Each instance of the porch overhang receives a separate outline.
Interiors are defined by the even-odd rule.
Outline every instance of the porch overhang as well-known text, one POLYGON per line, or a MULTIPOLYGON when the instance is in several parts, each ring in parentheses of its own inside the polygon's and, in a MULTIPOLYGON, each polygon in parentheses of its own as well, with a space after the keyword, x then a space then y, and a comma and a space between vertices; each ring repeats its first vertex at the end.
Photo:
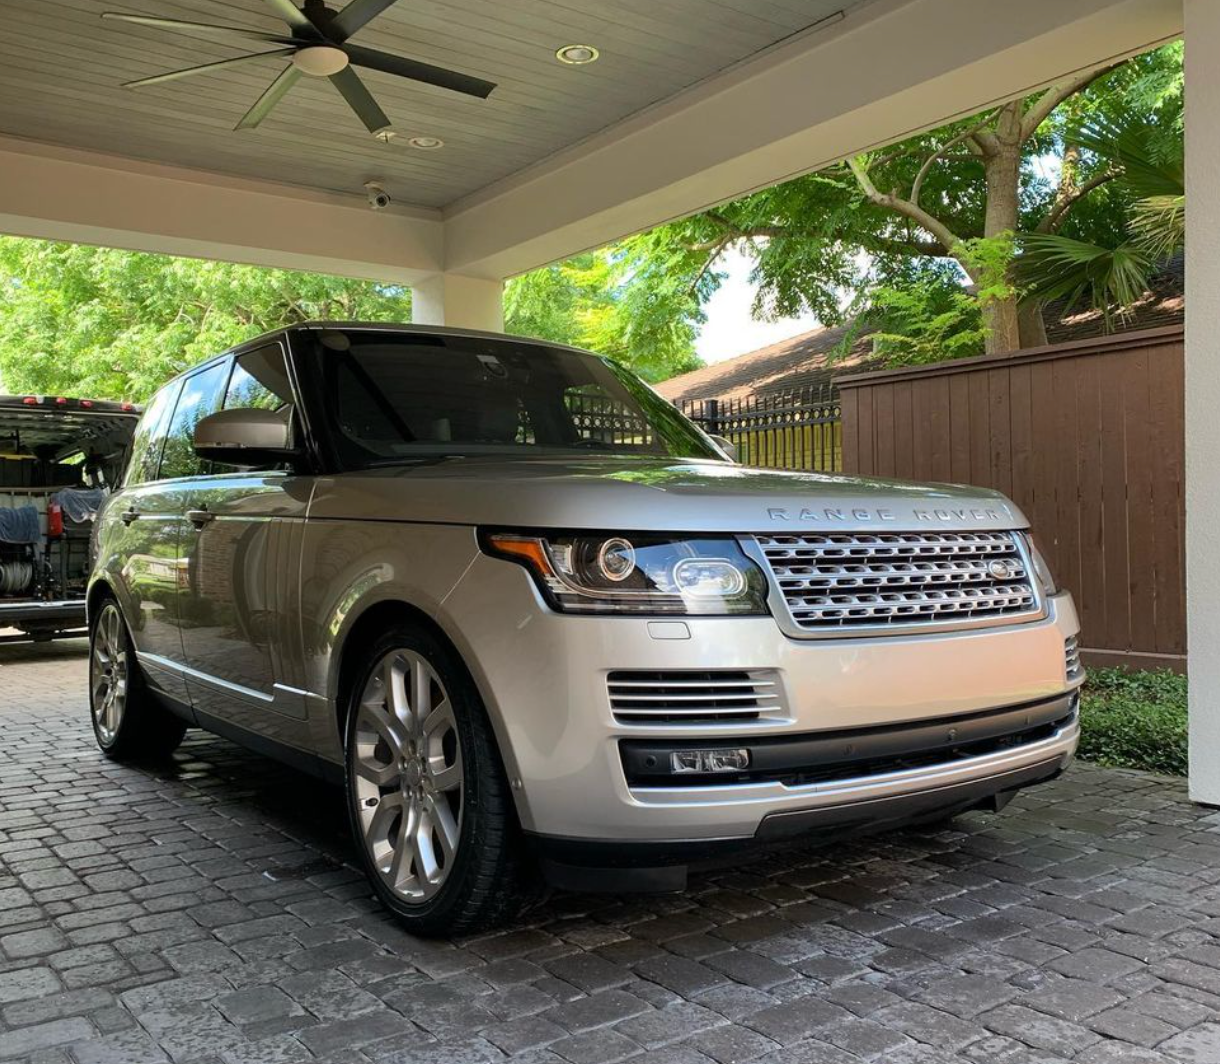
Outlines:
MULTIPOLYGON (((0 232, 356 276, 412 284, 442 272, 496 281, 727 200, 1049 83, 1058 77, 1146 49, 1181 32, 1181 0, 1024 0, 1020 5, 972 0, 802 0, 786 5, 807 13, 810 24, 665 98, 632 97, 645 106, 591 134, 556 101, 538 106, 538 123, 555 125, 557 147, 512 171, 468 192, 470 171, 498 172, 493 158, 403 151, 369 155, 365 139, 354 139, 346 116, 333 114, 336 157, 318 155, 315 167, 289 119, 273 133, 228 133, 191 95, 139 120, 138 137, 114 111, 115 140, 141 156, 96 150, 106 131, 67 120, 58 109, 43 123, 26 119, 52 106, 37 96, 37 83, 6 90, 0 109, 0 232), (360 181, 380 177, 387 170, 394 203, 387 211, 369 211, 360 181), (205 151, 181 146, 193 136, 218 150, 215 170, 197 165, 205 151), (288 173, 292 180, 260 180, 239 171, 288 173), (278 158, 302 149, 287 169, 278 158)), ((444 98, 418 97, 417 105, 475 124, 484 113, 444 98)), ((41 5, 24 18, 31 33, 50 27, 57 5, 41 5)), ((152 32, 140 42, 166 51, 161 67, 175 63, 174 42, 152 32)), ((530 86, 504 85, 504 122, 519 120, 514 96, 530 86)), ((1 46, 23 60, 20 19, 1 46)), ((516 0, 500 0, 485 17, 512 18, 516 0)), ((248 19, 266 16, 261 0, 242 0, 248 19)), ((483 152, 495 152, 494 129, 488 125, 483 152)), ((330 129, 309 131, 323 148, 330 129)), ((100 92, 110 92, 116 75, 107 72, 100 92)), ((100 47, 124 43, 99 32, 100 47)), ((730 28, 749 47, 738 18, 730 28)), ((136 63, 124 54, 112 66, 136 63)))

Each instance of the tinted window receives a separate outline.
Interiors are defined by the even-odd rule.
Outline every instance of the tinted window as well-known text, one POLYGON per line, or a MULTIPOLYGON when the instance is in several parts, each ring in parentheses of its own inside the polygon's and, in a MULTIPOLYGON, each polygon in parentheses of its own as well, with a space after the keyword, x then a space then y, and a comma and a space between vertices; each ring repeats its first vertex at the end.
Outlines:
POLYGON ((182 392, 176 406, 165 443, 159 473, 161 479, 181 478, 196 475, 204 471, 204 462, 195 455, 193 443, 195 427, 202 418, 218 410, 231 363, 223 361, 185 379, 182 392))
POLYGON ((347 467, 439 454, 522 453, 531 451, 614 452, 717 459, 721 457, 692 424, 632 375, 596 356, 534 344, 473 338, 360 332, 322 334, 316 355, 326 421, 342 463, 347 467))
POLYGON ((181 381, 175 381, 158 392, 150 402, 140 420, 132 440, 130 456, 124 481, 126 486, 142 483, 155 477, 170 416, 181 387, 181 381))

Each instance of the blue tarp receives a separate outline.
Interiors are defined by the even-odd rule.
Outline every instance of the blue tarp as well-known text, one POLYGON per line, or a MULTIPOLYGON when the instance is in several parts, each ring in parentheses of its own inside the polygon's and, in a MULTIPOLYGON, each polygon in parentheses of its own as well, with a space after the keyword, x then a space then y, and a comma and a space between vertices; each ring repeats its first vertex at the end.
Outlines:
POLYGON ((30 505, 12 509, 0 508, 0 541, 19 544, 38 543, 42 538, 39 511, 35 506, 30 505))

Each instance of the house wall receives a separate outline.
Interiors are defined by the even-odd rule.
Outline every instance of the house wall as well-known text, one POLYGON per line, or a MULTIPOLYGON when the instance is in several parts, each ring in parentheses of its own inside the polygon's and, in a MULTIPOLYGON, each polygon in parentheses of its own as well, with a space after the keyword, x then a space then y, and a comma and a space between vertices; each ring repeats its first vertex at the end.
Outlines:
POLYGON ((1030 519, 1037 540, 1060 584, 1072 590, 1081 613, 1086 660, 1099 664, 1184 668, 1186 653, 1184 550, 1184 345, 1182 328, 1167 328, 912 369, 840 377, 844 471, 879 476, 973 484, 998 489, 1018 503, 1030 519))

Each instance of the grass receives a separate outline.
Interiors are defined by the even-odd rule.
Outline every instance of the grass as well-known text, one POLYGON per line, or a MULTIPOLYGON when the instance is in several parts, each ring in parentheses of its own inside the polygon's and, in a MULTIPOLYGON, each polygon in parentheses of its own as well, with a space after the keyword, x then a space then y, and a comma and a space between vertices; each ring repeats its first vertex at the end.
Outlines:
POLYGON ((1107 668, 1091 670, 1083 693, 1081 713, 1082 734, 1079 757, 1105 766, 1137 769, 1169 775, 1187 775, 1187 678, 1167 670, 1138 672, 1107 668))

